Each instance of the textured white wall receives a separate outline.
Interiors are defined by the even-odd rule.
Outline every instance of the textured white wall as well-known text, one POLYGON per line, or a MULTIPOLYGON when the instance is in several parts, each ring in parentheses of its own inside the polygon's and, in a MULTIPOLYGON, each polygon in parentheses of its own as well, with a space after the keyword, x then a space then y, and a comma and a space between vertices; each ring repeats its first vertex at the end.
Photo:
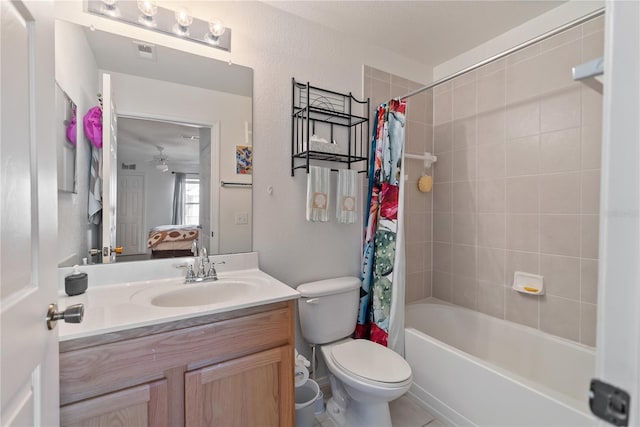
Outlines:
POLYGON ((63 56, 73 51, 68 60, 56 61, 55 66, 55 78, 59 85, 71 98, 77 105, 78 126, 77 163, 78 194, 58 193, 58 263, 63 261, 64 265, 80 264, 82 258, 87 256, 87 230, 89 229, 87 215, 90 148, 90 143, 85 139, 82 127, 82 117, 89 108, 97 104, 98 80, 98 71, 95 59, 83 33, 78 27, 62 21, 55 21, 55 52, 63 56))
POLYGON ((232 30, 232 53, 225 52, 85 14, 81 2, 56 2, 56 13, 58 17, 85 25, 93 24, 96 28, 119 33, 222 60, 228 60, 254 68, 254 100, 253 133, 256 166, 254 171, 253 216, 253 248, 260 253, 261 269, 293 287, 303 282, 342 275, 358 275, 361 246, 361 221, 353 225, 307 223, 304 218, 306 183, 305 175, 300 172, 293 179, 290 175, 290 126, 291 77, 330 89, 362 95, 362 67, 364 63, 419 81, 429 81, 432 74, 431 68, 372 46, 355 43, 344 36, 319 25, 308 22, 259 2, 160 2, 161 6, 174 8, 180 5, 188 5, 196 17, 219 16, 232 30), (267 195, 267 186, 273 186, 273 195, 267 195))
POLYGON ((604 1, 598 0, 571 0, 553 9, 484 43, 468 51, 434 67, 433 72, 433 80, 436 81, 509 49, 590 13, 605 6, 604 1))

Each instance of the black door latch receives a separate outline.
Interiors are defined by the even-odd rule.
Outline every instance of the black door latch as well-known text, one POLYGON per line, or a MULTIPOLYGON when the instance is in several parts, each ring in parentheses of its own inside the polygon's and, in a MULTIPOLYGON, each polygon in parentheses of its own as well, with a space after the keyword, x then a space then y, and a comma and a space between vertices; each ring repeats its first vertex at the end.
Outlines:
POLYGON ((630 410, 630 395, 625 391, 616 387, 593 378, 590 385, 589 400, 589 405, 591 410, 594 415, 616 426, 624 427, 628 426, 630 410))

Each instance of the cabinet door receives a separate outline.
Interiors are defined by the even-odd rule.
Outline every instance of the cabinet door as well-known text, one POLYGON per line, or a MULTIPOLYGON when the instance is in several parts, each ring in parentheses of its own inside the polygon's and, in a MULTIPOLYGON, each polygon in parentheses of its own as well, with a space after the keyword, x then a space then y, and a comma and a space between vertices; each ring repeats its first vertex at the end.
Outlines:
POLYGON ((167 427, 167 380, 163 380, 146 384, 100 396, 76 403, 63 406, 60 411, 60 426, 71 427, 141 426, 167 427))
POLYGON ((285 427, 294 425, 294 412, 295 406, 293 376, 293 346, 287 345, 214 365, 190 372, 185 375, 185 415, 187 427, 213 426, 281 426, 285 427))

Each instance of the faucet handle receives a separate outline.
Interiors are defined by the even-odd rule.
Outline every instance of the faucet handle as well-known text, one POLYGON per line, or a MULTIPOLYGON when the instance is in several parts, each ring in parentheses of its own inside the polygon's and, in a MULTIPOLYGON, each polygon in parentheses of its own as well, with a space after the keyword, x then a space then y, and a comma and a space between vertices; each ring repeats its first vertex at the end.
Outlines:
POLYGON ((218 262, 208 261, 210 262, 210 266, 209 270, 207 274, 207 277, 214 279, 212 280, 217 280, 217 272, 215 266, 215 265, 224 264, 226 263, 223 261, 218 262))
POLYGON ((187 270, 185 278, 188 281, 192 279, 195 279, 196 276, 193 267, 193 265, 188 263, 182 263, 184 264, 179 264, 175 265, 175 268, 182 268, 187 270))
POLYGON ((193 265, 189 264, 187 268, 187 271, 186 278, 195 278, 195 273, 193 267, 193 265))

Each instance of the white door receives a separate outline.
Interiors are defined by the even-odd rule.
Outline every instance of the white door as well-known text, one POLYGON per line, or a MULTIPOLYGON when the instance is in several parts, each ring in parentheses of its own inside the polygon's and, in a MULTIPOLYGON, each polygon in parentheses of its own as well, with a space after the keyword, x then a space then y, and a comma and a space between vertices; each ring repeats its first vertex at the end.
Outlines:
POLYGON ((596 377, 627 392, 631 395, 629 426, 640 426, 640 149, 640 26, 640 2, 623 2, 611 1, 607 3, 605 34, 605 69, 602 166, 602 187, 600 231, 600 258, 596 370, 596 377))
POLYGON ((110 75, 106 73, 103 76, 102 96, 103 94, 103 145, 102 149, 103 171, 103 194, 102 198, 103 202, 102 221, 102 263, 115 263, 117 211, 117 120, 110 75))
POLYGON ((57 218, 56 151, 54 132, 54 53, 53 2, 27 1, 1 1, 0 6, 0 136, 0 379, 0 426, 28 426, 59 425, 58 359, 57 330, 48 331, 45 322, 48 304, 57 301, 56 258, 57 218))
POLYGON ((117 232, 117 244, 122 247, 122 251, 124 255, 141 254, 145 252, 144 245, 145 236, 143 231, 144 209, 144 175, 118 175, 117 232))

